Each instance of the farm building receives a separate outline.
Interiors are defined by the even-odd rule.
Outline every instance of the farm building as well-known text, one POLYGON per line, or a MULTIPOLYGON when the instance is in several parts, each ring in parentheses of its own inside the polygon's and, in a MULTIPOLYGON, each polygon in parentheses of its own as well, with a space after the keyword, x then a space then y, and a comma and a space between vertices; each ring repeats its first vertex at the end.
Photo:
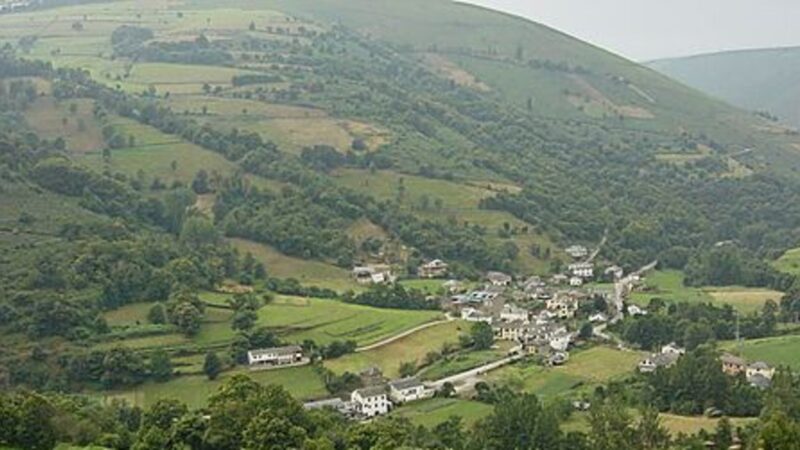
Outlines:
POLYGON ((351 395, 351 401, 356 412, 361 416, 368 418, 388 414, 392 406, 391 402, 388 398, 387 389, 387 385, 377 385, 354 390, 351 395))
POLYGON ((491 271, 493 272, 488 272, 486 276, 487 280, 492 286, 505 287, 510 285, 512 281, 512 277, 508 275, 501 272, 491 271))
POLYGON ((310 361, 304 357, 302 347, 296 346, 289 346, 252 350, 248 352, 248 362, 251 367, 269 367, 304 364, 310 361))
POLYGON ((434 391, 426 389, 423 383, 422 383, 415 378, 403 378, 405 379, 396 380, 389 383, 389 394, 392 401, 398 404, 414 401, 430 397, 434 391))
POLYGON ((435 259, 418 267, 417 271, 420 278, 440 278, 446 276, 448 272, 448 264, 443 261, 439 259, 435 259))

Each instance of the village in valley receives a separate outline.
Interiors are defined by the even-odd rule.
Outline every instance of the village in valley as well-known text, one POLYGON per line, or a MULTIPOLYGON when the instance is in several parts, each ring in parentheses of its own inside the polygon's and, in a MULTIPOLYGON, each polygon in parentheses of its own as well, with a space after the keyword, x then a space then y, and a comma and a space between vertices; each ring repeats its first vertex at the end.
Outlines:
MULTIPOLYGON (((594 345, 609 346, 620 352, 636 352, 606 330, 626 316, 643 316, 648 314, 647 308, 628 302, 628 296, 634 290, 643 286, 644 276, 656 267, 656 261, 631 274, 625 274, 622 268, 613 264, 596 264, 594 260, 598 252, 591 253, 583 245, 572 245, 564 251, 573 260, 564 270, 548 277, 536 276, 520 278, 498 271, 488 271, 480 281, 451 279, 448 263, 440 259, 429 260, 417 268, 416 279, 442 281, 437 295, 429 295, 427 300, 438 301, 448 321, 460 321, 472 327, 482 327, 491 331, 494 341, 493 348, 504 348, 505 353, 500 359, 436 380, 421 380, 414 376, 391 379, 385 378, 380 367, 364 367, 359 376, 362 387, 354 390, 348 395, 320 399, 304 403, 307 409, 331 408, 352 419, 365 420, 388 414, 402 405, 439 396, 458 396, 469 398, 474 395, 476 386, 491 372, 523 360, 531 360, 545 367, 558 367, 569 363, 571 350, 577 346, 584 348, 594 345)), ((247 354, 250 370, 265 370, 305 365, 312 362, 299 344, 284 347, 252 350, 247 354)), ((763 389, 767 389, 776 370, 765 362, 757 361, 750 363, 729 353, 721 357, 724 373, 733 376, 743 374, 751 385, 763 389)), ((388 263, 357 266, 352 271, 352 277, 358 284, 366 286, 389 285, 403 281, 388 263)), ((647 374, 674 365, 687 351, 673 343, 661 347, 659 352, 642 356, 637 367, 638 373, 647 374)), ((591 405, 585 400, 577 397, 572 403, 577 410, 586 411, 591 405)))

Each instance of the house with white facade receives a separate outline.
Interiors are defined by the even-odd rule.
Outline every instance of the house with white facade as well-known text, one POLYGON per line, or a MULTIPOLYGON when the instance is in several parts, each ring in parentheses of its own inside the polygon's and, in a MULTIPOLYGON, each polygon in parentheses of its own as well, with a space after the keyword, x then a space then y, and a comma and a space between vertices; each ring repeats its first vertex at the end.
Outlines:
POLYGON ((388 414, 392 407, 392 404, 388 397, 388 390, 386 385, 378 385, 358 389, 352 392, 351 397, 351 401, 354 411, 361 416, 366 418, 370 418, 382 415, 388 414))
POLYGON ((524 309, 512 304, 505 304, 502 309, 500 313, 500 321, 512 322, 519 321, 526 323, 530 322, 529 321, 529 314, 528 310, 524 309))
POLYGON ((675 342, 662 346, 661 351, 662 354, 675 354, 680 356, 685 355, 686 349, 678 346, 675 342))
POLYGON ((568 266, 569 273, 575 277, 579 277, 585 279, 589 279, 594 277, 594 265, 591 263, 575 263, 568 266))
POLYGON ((641 361, 638 365, 638 370, 642 373, 650 373, 655 372, 658 368, 669 367, 676 363, 680 356, 679 354, 671 353, 660 353, 656 354, 652 354, 641 361))
POLYGON ((583 278, 576 276, 572 276, 569 281, 569 285, 572 287, 581 287, 583 284, 583 278))
POLYGON ((393 381, 389 383, 389 395, 391 400, 396 404, 400 404, 423 399, 428 398, 433 395, 434 391, 426 388, 424 384, 412 377, 393 381))
POLYGON ((483 322, 491 324, 493 320, 492 316, 474 308, 465 308, 461 310, 461 319, 470 322, 483 322))
POLYGON ((749 380, 757 375, 762 376, 770 380, 773 378, 776 369, 765 362, 761 361, 757 361, 749 364, 746 369, 746 376, 749 380))
POLYGON ((584 258, 588 256, 588 250, 585 246, 579 245, 573 245, 566 248, 565 251, 568 255, 575 259, 584 258))
POLYGON ((304 356, 303 349, 299 346, 294 345, 291 346, 267 348, 248 351, 248 363, 251 368, 267 368, 292 365, 301 365, 310 363, 309 359, 304 356))

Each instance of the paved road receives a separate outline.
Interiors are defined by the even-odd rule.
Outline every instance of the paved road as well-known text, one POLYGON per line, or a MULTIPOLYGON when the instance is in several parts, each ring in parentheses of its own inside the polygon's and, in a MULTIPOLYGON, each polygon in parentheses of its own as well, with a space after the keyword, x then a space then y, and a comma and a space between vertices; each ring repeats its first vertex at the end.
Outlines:
POLYGON ((615 290, 613 299, 616 310, 616 315, 611 319, 611 323, 616 323, 624 317, 624 301, 633 288, 633 278, 639 276, 657 267, 658 261, 656 260, 644 266, 638 270, 616 281, 614 286, 615 290))
POLYGON ((428 328, 446 323, 456 320, 448 315, 446 319, 427 323, 408 330, 402 333, 390 337, 379 342, 355 349, 355 352, 363 352, 375 349, 392 343, 398 340, 428 328))
POLYGON ((480 376, 504 366, 510 364, 523 358, 525 355, 519 354, 507 357, 464 372, 463 372, 429 383, 430 387, 438 389, 446 383, 450 383, 461 386, 456 386, 456 390, 459 391, 469 387, 477 381, 480 376))

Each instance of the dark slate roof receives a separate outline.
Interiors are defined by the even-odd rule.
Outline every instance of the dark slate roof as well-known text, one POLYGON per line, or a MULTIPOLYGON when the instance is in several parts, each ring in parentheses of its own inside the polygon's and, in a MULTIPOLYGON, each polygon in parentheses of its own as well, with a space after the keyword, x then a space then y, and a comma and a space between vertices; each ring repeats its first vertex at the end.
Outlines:
POLYGON ((290 355, 302 352, 302 347, 294 345, 291 346, 279 347, 260 349, 252 350, 249 352, 253 355, 270 354, 278 354, 279 356, 290 355))
POLYGON ((386 385, 378 385, 366 387, 356 390, 362 397, 372 397, 386 394, 386 385))
POLYGON ((409 378, 405 378, 393 381, 389 383, 390 387, 391 387, 397 390, 402 390, 420 386, 424 385, 415 378, 411 377, 409 378))

